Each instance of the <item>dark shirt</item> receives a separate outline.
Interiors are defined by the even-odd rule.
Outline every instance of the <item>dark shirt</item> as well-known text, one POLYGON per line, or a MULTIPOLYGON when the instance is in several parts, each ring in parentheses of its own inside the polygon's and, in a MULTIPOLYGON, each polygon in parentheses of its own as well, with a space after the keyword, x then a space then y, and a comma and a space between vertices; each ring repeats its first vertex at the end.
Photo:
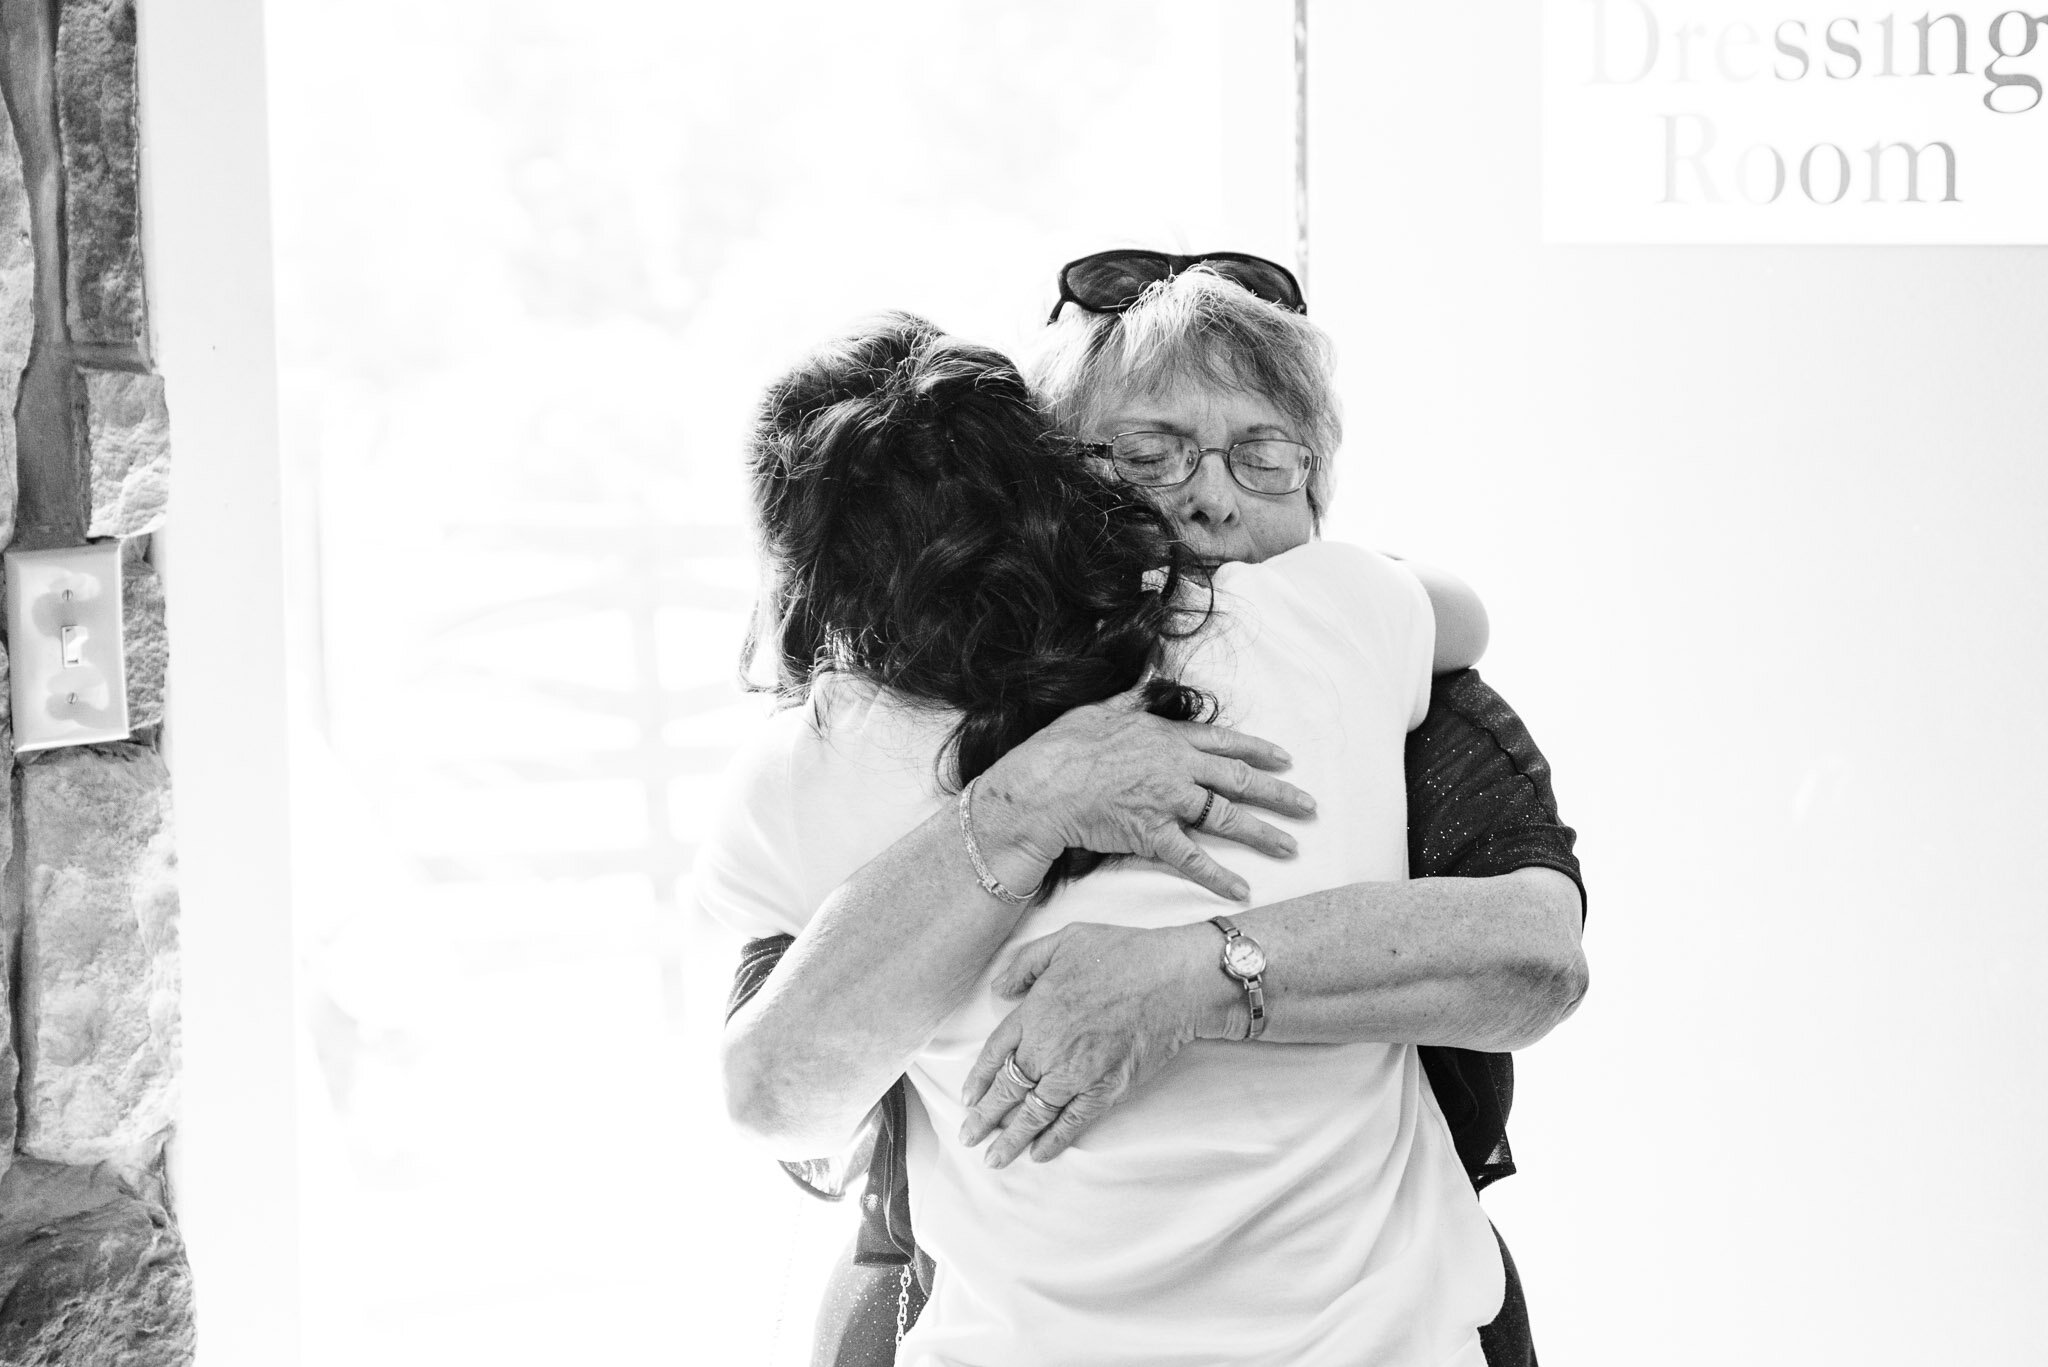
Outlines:
MULTIPOLYGON (((1546 760, 1516 713, 1470 669, 1435 678, 1428 712, 1405 745, 1411 877, 1488 877, 1533 867, 1555 868, 1585 892, 1573 846, 1576 834, 1559 820, 1546 760)), ((1513 1092, 1512 1056, 1425 1045, 1418 1052, 1475 1191, 1515 1171, 1506 1131, 1513 1092)), ((915 1258, 927 1286, 929 1268, 910 1235, 905 1159, 904 1081, 900 1080, 883 1099, 856 1247, 856 1262, 898 1266, 915 1258)), ((1509 1300, 1486 1342, 1489 1364, 1534 1363, 1517 1279, 1509 1259, 1509 1300)), ((749 999, 766 979, 792 938, 780 935, 747 943, 729 1001, 728 1015, 749 999)), ((806 1188, 831 1199, 843 1194, 843 1175, 824 1163, 789 1163, 783 1167, 806 1188)))
MULTIPOLYGON (((1572 831, 1559 820, 1547 761, 1514 710, 1471 669, 1436 678, 1427 717, 1407 738, 1406 756, 1410 877, 1489 877, 1531 867, 1548 867, 1569 876, 1585 897, 1572 831)), ((1513 1094, 1512 1055, 1424 1045, 1418 1051, 1467 1173, 1477 1190, 1515 1171, 1505 1128, 1513 1094)))

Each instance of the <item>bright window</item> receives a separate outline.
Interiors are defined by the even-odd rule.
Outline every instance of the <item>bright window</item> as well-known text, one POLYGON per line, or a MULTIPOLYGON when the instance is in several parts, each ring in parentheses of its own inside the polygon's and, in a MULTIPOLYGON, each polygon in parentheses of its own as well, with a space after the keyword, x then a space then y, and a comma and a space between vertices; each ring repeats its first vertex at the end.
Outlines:
POLYGON ((968 336, 1015 349, 1043 319, 1059 262, 1113 244, 1286 252, 1289 55, 1286 5, 1168 0, 714 6, 619 0, 570 6, 522 0, 274 0, 268 10, 283 399, 306 758, 298 797, 302 1010, 310 1053, 304 1112, 308 1364, 803 1362, 822 1269, 850 1237, 852 1212, 807 1200, 724 1129, 710 1057, 736 942, 684 914, 683 885, 717 771, 754 703, 731 682, 753 585, 738 455, 754 395, 796 353, 865 311, 906 306, 968 336))

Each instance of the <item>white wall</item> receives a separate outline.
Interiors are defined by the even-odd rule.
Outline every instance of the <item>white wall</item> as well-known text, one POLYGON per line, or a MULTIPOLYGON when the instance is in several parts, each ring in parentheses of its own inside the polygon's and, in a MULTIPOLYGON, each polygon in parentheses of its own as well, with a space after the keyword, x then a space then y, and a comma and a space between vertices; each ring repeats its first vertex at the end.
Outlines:
POLYGON ((1580 1364, 2028 1362, 2048 1191, 2027 1150, 2048 1114, 2038 1082, 2048 1030, 2033 1002, 2048 959, 2036 862, 2048 747, 2041 697, 2048 619, 2048 248, 1572 248, 1539 246, 1538 5, 1493 1, 1459 8, 1319 3, 1313 9, 1313 314, 1339 336, 1349 424, 1334 531, 1457 567, 1489 600, 1497 630, 1486 673, 1520 709, 1553 759, 1564 817, 1582 830, 1594 989, 1579 1015, 1522 1060, 1514 1137, 1524 1171, 1487 1198, 1523 1269, 1543 1358, 1580 1364))
POLYGON ((140 6, 144 202, 152 323, 171 416, 174 460, 170 523, 154 550, 165 579, 172 651, 165 748, 172 764, 181 876, 183 975, 183 1109, 174 1157, 175 1202, 194 1271, 200 1367, 283 1367, 298 1360, 298 1247, 281 536, 262 28, 258 0, 184 0, 175 6, 140 6))

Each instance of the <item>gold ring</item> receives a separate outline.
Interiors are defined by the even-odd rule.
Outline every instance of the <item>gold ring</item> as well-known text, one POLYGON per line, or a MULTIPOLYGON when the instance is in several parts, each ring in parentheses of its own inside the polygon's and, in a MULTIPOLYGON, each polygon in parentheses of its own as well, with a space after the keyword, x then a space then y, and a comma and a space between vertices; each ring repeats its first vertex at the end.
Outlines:
POLYGON ((1014 1050, 1006 1058, 1004 1069, 1005 1073, 1019 1086, 1027 1092, 1032 1091, 1037 1085, 1037 1081, 1027 1077, 1018 1065, 1014 1050))

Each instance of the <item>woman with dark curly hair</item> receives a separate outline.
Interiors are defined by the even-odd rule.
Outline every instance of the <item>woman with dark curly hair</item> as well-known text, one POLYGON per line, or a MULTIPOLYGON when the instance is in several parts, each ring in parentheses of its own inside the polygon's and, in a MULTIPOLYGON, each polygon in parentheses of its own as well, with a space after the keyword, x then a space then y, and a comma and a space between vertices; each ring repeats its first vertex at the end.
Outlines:
MULTIPOLYGON (((1142 686, 1152 715, 1190 721, 1205 707, 1200 694, 1150 675, 1164 643, 1194 633, 1205 614, 1190 607, 1182 588, 1207 574, 1173 538, 1161 513, 1105 475, 1038 412, 1014 364, 992 350, 947 337, 923 319, 897 312, 819 350, 768 390, 749 455, 756 520, 771 578, 743 653, 743 671, 771 655, 775 690, 785 704, 816 703, 818 687, 854 678, 948 714, 947 785, 956 790, 1069 709, 1142 686)), ((1143 831, 1086 830, 1053 860, 1043 893, 1093 864, 1090 853, 1137 853, 1177 862, 1189 876, 1228 894, 1237 884, 1166 819, 1143 831)), ((1292 804, 1290 785, 1208 764, 1201 770, 1242 800, 1292 804)), ((1223 756, 1272 765, 1272 748, 1209 727, 1184 733, 1223 756)), ((1241 825, 1208 829, 1274 853, 1290 842, 1247 814, 1241 825)))
POLYGON ((1412 576, 1372 553, 1324 542, 1203 577, 1186 565, 1158 513, 1051 436, 1013 366, 901 316, 817 353, 771 390, 754 444, 754 487, 773 579, 757 637, 776 654, 779 688, 793 703, 739 759, 731 799, 698 865, 698 901, 743 934, 796 933, 781 966, 729 1022, 723 1048, 729 1107, 737 1123, 790 1159, 841 1150, 899 1074, 912 1083, 906 1118, 918 1241, 937 1258, 938 1280, 899 1362, 1234 1362, 1474 1364, 1502 1292, 1499 1254, 1409 1045, 1335 1041, 1311 1014, 1265 1026, 1253 954, 1219 992, 1215 943, 1238 941, 1221 898, 1282 897, 1406 874, 1402 742, 1428 704, 1432 632, 1428 600, 1412 576), (968 1120, 962 1085, 1005 1010, 994 988, 1000 951, 1090 921, 1168 935, 1185 975, 1151 979, 1153 1000, 1097 1002, 1109 1033, 1120 1010, 1180 1021, 1119 1069, 1147 1079, 1052 1162, 995 1166, 952 1138, 968 1120), (1287 743, 1318 817, 1344 839, 1295 843, 1312 806, 1300 790, 1259 771, 1289 762, 1274 746, 1216 726, 1083 705, 1129 693, 1150 678, 1156 705, 1181 718, 1210 698, 1234 724, 1287 743), (1006 770, 1004 758, 1033 733, 1062 741, 1071 760, 1048 789, 1043 765, 1006 770), (1143 857, 1091 876, 1082 851, 1143 857))

